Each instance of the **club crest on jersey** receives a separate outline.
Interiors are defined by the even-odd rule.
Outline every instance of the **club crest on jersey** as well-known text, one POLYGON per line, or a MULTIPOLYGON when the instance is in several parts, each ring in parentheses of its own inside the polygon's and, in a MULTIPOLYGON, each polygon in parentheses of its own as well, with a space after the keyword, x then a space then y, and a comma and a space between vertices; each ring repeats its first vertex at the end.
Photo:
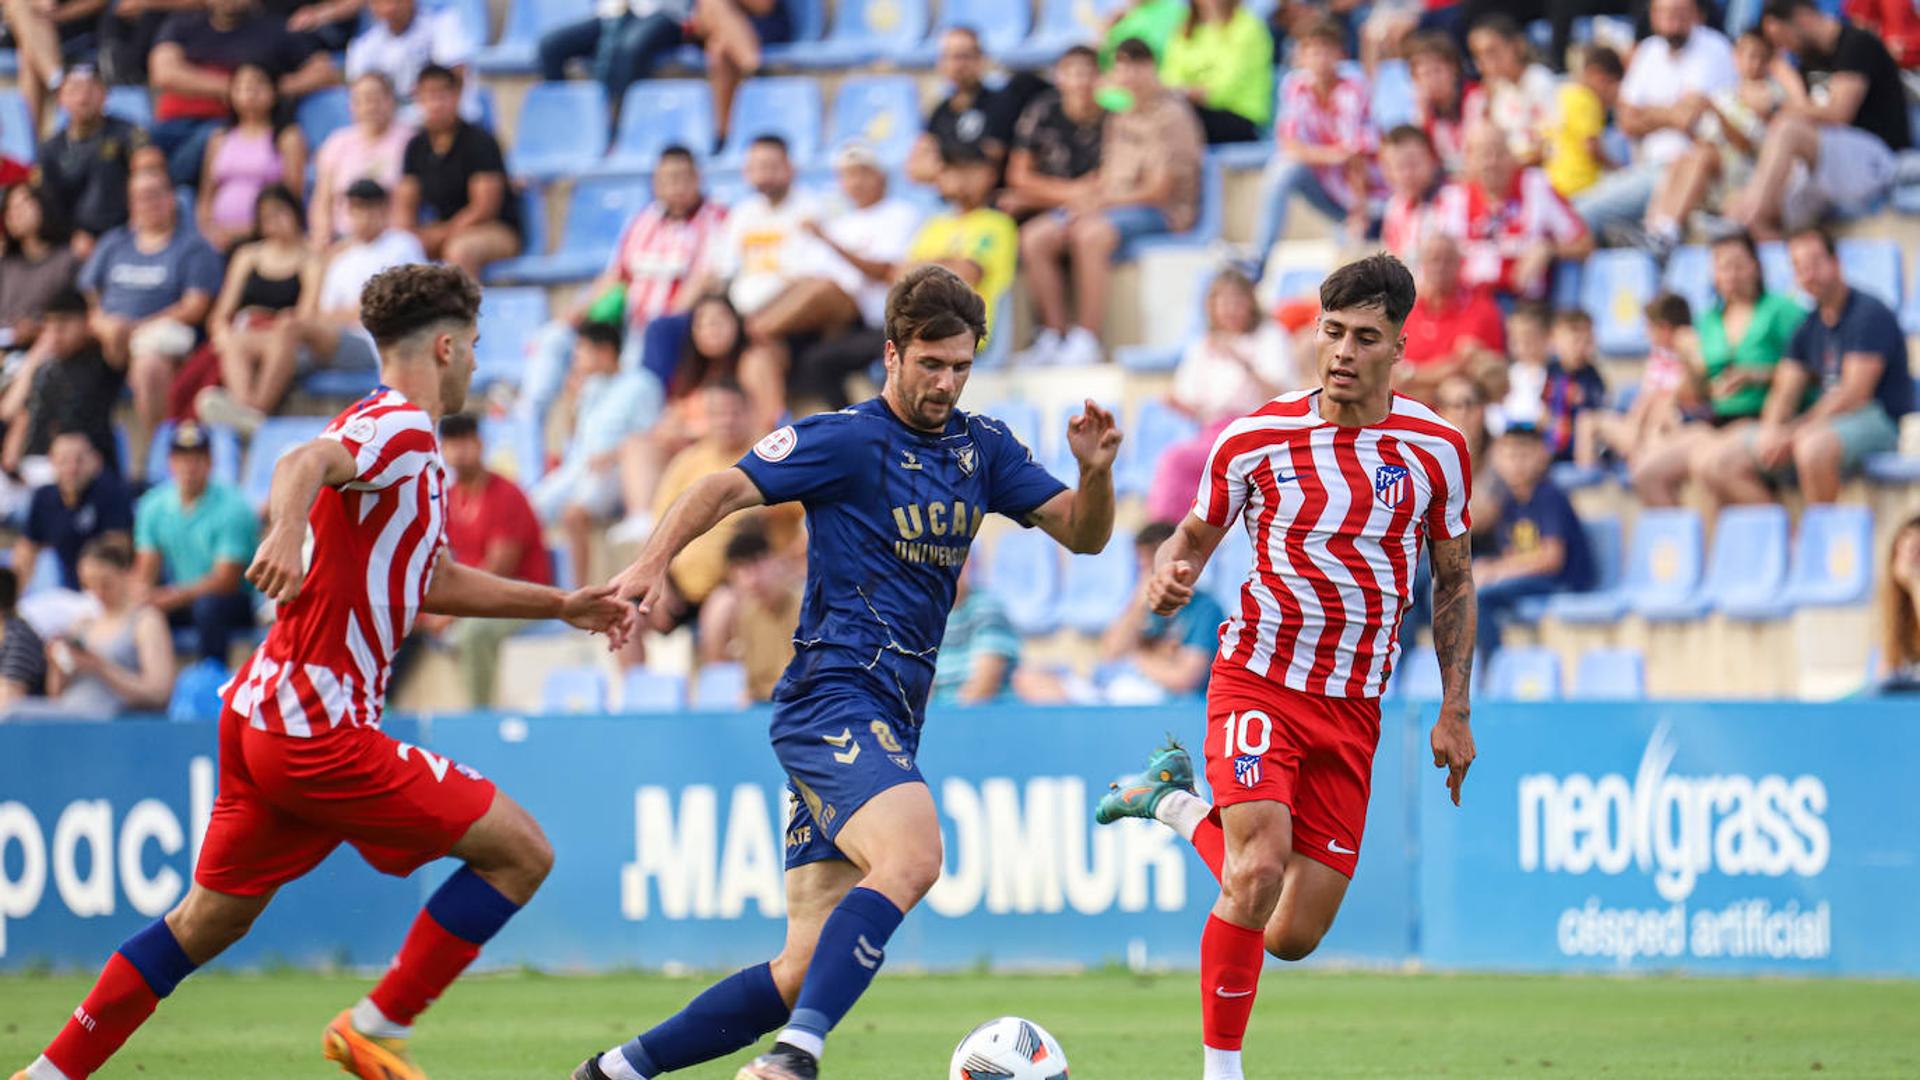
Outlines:
POLYGON ((1385 506, 1396 507, 1406 499, 1411 491, 1411 482, 1408 468, 1403 466, 1383 465, 1376 469, 1374 476, 1374 487, 1377 499, 1385 506))
POLYGON ((970 476, 974 473, 977 465, 977 459, 976 448, 970 443, 953 449, 956 462, 963 475, 970 476))
POLYGON ((902 450, 903 458, 900 464, 903 469, 911 471, 918 471, 922 470, 922 465, 912 450, 902 450))
POLYGON ((756 456, 771 463, 781 461, 790 455, 797 445, 797 433, 792 425, 787 425, 768 434, 754 446, 753 451, 756 456))
POLYGON ((1244 788, 1254 788, 1261 782, 1261 759, 1259 755, 1244 754, 1235 756, 1233 763, 1236 781, 1244 788))

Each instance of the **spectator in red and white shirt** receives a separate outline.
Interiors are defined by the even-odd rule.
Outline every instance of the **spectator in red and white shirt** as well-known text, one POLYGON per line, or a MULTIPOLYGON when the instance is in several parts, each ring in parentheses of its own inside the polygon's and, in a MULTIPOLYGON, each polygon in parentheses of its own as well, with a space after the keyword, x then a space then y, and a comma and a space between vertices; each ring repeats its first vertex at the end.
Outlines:
POLYGON ((638 369, 644 329, 657 318, 686 313, 699 296, 694 286, 722 235, 727 210, 703 197, 700 172, 690 151, 674 145, 663 150, 652 177, 654 202, 630 219, 622 231, 606 269, 579 294, 580 298, 564 318, 548 324, 534 337, 521 389, 522 399, 534 419, 543 419, 561 392, 571 366, 577 329, 617 290, 624 290, 624 349, 620 365, 624 372, 638 369))
POLYGON ((1478 85, 1465 80, 1461 54, 1451 35, 1436 32, 1416 34, 1407 40, 1406 52, 1414 98, 1412 123, 1427 134, 1446 175, 1457 176, 1464 166, 1465 137, 1468 117, 1485 111, 1484 95, 1478 85))
POLYGON ((1420 250, 1423 238, 1432 227, 1434 200, 1444 183, 1431 138, 1417 126, 1401 125, 1388 132, 1383 140, 1380 156, 1381 169, 1389 194, 1382 217, 1380 241, 1383 248, 1404 262, 1412 263, 1420 250))
POLYGON ((1465 259, 1462 277, 1469 286, 1486 286, 1509 296, 1536 298, 1546 295, 1554 260, 1580 260, 1591 252, 1595 246, 1589 229, 1539 168, 1519 168, 1511 155, 1505 133, 1493 125, 1476 125, 1467 138, 1467 169, 1463 180, 1448 185, 1439 193, 1434 210, 1437 227, 1460 239, 1465 259))
POLYGON ((1518 22, 1507 14, 1491 14, 1473 25, 1468 38, 1469 50, 1483 80, 1482 95, 1468 114, 1469 121, 1489 121, 1506 134, 1509 151, 1523 165, 1539 164, 1543 154, 1542 132, 1555 118, 1558 84, 1548 67, 1531 61, 1527 36, 1518 22))
POLYGON ((1314 23, 1300 38, 1295 55, 1296 68, 1282 84, 1278 132, 1279 147, 1263 183, 1263 211, 1254 242, 1253 259, 1262 270, 1276 241, 1284 234, 1290 200, 1296 192, 1327 217, 1342 222, 1355 237, 1366 233, 1375 138, 1369 113, 1369 90, 1363 81, 1341 76, 1338 65, 1345 57, 1345 30, 1339 22, 1329 19, 1314 23))

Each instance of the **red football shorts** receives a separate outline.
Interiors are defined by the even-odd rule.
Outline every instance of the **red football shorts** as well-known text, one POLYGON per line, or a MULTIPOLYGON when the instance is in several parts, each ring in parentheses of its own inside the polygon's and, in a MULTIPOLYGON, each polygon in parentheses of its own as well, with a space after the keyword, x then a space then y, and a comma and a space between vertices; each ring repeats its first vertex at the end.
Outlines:
POLYGON ((1325 697, 1292 690, 1239 666, 1216 660, 1210 677, 1204 750, 1206 774, 1217 807, 1257 801, 1281 802, 1292 811, 1292 851, 1324 864, 1350 878, 1355 870, 1364 830, 1374 752, 1379 738, 1380 713, 1378 699, 1325 697))
POLYGON ((351 843, 376 870, 399 877, 446 854, 492 804, 495 786, 475 771, 369 728, 342 728, 307 739, 252 728, 237 714, 227 710, 221 719, 218 790, 194 876, 203 887, 234 895, 259 895, 306 874, 343 842, 351 843))

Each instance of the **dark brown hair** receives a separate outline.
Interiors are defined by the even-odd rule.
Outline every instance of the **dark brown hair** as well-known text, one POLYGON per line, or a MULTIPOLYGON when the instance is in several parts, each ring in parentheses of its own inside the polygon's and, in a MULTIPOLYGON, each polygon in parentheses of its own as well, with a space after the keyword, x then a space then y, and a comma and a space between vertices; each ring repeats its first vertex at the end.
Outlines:
POLYGON ((408 264, 384 270, 369 280, 361 292, 361 322, 378 345, 386 346, 406 338, 423 329, 446 321, 470 326, 476 321, 480 305, 480 287, 460 268, 437 264, 408 264))
POLYGON ((1409 64, 1418 57, 1427 56, 1442 60, 1458 69, 1464 67, 1460 50, 1452 38, 1443 32, 1427 31, 1411 35, 1405 40, 1404 53, 1409 64))
POLYGON ((1417 144, 1427 150, 1429 154, 1436 154, 1432 139, 1424 129, 1410 124, 1400 124, 1388 130, 1382 138, 1382 144, 1387 146, 1409 144, 1417 144))
POLYGON ((1916 618, 1913 601, 1904 588, 1893 579, 1893 560, 1901 535, 1920 528, 1920 515, 1914 515, 1901 524, 1892 534, 1885 563, 1878 601, 1880 609, 1882 662, 1889 671, 1897 671, 1920 662, 1920 618, 1916 618))
POLYGON ((986 335, 986 306, 974 289, 951 271, 937 265, 929 264, 915 268, 898 281, 889 292, 885 312, 886 338, 903 357, 911 342, 941 340, 966 332, 974 335, 976 351, 986 335))
POLYGON ((134 554, 128 541, 122 536, 114 534, 106 534, 91 539, 82 548, 79 554, 81 559, 96 559, 106 563, 122 571, 130 570, 134 560, 134 554))
POLYGON ((1298 37, 1301 42, 1320 41, 1330 44, 1344 53, 1347 47, 1347 33, 1345 25, 1332 15, 1312 20, 1298 37))
POLYGON ((1340 267, 1327 277, 1320 288, 1321 309, 1326 312, 1359 308, 1380 307, 1391 324, 1399 327, 1406 319, 1414 303, 1416 292, 1412 274, 1399 259, 1385 252, 1378 252, 1340 267))
POLYGON ((1655 295, 1646 307, 1645 314, 1649 321, 1677 328, 1692 325, 1692 315, 1690 305, 1685 298, 1675 293, 1663 291, 1655 295))
POLYGON ((1623 80, 1625 70, 1621 57, 1612 49, 1605 46, 1590 46, 1583 59, 1583 67, 1595 69, 1615 80, 1623 80))

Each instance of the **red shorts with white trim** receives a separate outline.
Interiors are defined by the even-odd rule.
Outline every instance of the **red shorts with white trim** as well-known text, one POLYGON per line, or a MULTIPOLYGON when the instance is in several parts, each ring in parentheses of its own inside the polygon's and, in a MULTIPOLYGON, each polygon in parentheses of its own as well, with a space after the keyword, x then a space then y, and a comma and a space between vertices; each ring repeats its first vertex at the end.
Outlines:
POLYGON ((1322 863, 1350 878, 1354 872, 1364 831, 1374 753, 1379 739, 1380 712, 1378 699, 1325 697, 1292 690, 1237 665, 1216 661, 1208 688, 1208 724, 1204 747, 1206 777, 1218 807, 1258 801, 1282 802, 1292 813, 1292 851, 1322 863))
POLYGON ((353 845, 374 869, 400 877, 444 855, 491 806, 496 787, 474 770, 395 739, 372 727, 342 727, 309 739, 255 729, 237 714, 227 710, 221 719, 218 789, 194 877, 205 888, 234 895, 260 895, 306 874, 343 842, 353 845))

